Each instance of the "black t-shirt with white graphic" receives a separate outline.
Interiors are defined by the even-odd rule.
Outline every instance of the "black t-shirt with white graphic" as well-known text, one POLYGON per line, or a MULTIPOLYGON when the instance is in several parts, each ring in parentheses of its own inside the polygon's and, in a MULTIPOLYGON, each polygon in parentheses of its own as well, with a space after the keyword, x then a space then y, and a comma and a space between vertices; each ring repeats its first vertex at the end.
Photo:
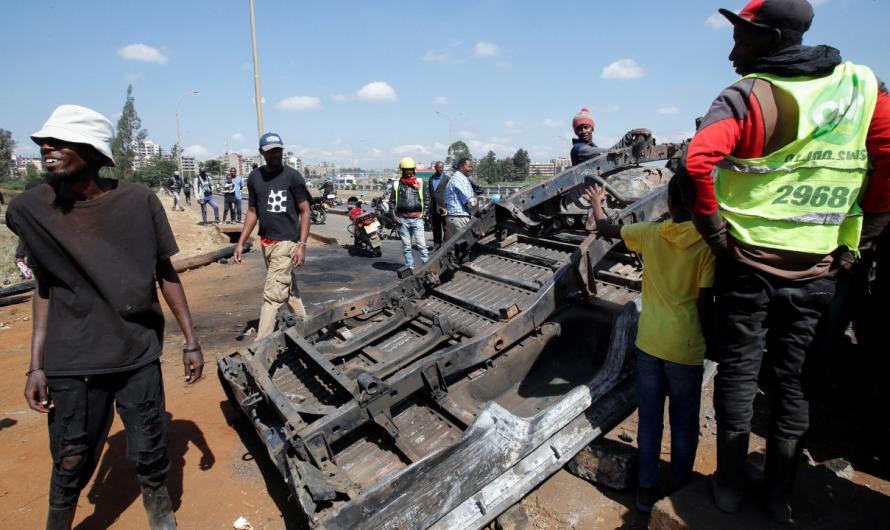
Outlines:
POLYGON ((270 171, 264 166, 252 171, 248 178, 249 206, 256 209, 259 225, 259 236, 267 239, 279 241, 298 241, 300 234, 300 217, 296 206, 309 199, 310 195, 303 178, 298 171, 288 166, 276 171, 270 171))

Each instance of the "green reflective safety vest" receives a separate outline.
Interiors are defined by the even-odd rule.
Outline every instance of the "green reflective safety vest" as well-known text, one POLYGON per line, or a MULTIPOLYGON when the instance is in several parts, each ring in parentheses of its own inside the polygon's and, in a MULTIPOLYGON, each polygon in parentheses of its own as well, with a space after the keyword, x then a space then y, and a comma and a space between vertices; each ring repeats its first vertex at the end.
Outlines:
MULTIPOLYGON (((425 202, 424 191, 425 185, 424 181, 418 178, 417 180, 420 184, 420 188, 417 188, 420 201, 421 211, 422 213, 425 208, 425 202)), ((392 187, 393 191, 394 204, 392 206, 394 212, 397 211, 399 196, 400 181, 396 181, 392 187)))
POLYGON ((728 156, 716 166, 713 173, 716 199, 731 234, 740 241, 757 246, 818 254, 829 254, 842 244, 855 252, 858 247, 862 225, 862 211, 859 206, 867 181, 868 159, 866 148, 866 138, 877 98, 877 80, 870 69, 847 62, 837 66, 830 76, 815 79, 807 77, 786 78, 765 74, 753 74, 745 77, 762 79, 791 95, 799 107, 797 139, 769 156, 753 159, 744 159, 728 156))

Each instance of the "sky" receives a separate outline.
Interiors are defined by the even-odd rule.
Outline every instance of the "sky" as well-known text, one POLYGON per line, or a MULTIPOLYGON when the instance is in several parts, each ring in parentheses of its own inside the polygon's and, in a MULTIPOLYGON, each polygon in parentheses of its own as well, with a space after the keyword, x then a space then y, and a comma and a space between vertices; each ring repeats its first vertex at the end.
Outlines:
MULTIPOLYGON (((466 142, 474 156, 483 157, 492 149, 500 159, 524 147, 536 163, 567 155, 573 115, 586 106, 596 122, 594 142, 606 148, 631 128, 648 127, 659 142, 680 141, 693 135, 695 118, 703 115, 719 92, 738 78, 727 58, 732 46, 732 29, 716 9, 741 10, 745 1, 665 0, 548 2, 514 1, 447 2, 343 1, 309 2, 254 0, 265 130, 280 134, 287 147, 310 165, 325 161, 341 165, 366 168, 394 167, 406 155, 424 164, 445 158, 449 137, 466 142)), ((6 66, 0 80, 0 127, 12 131, 20 155, 36 155, 39 151, 27 135, 37 131, 59 104, 79 104, 93 109, 116 122, 125 101, 127 86, 132 83, 136 109, 151 140, 168 152, 177 141, 176 103, 185 92, 200 91, 181 100, 178 111, 184 153, 205 160, 229 151, 255 156, 258 141, 248 0, 120 2, 4 0, 5 27, 0 39, 6 66)), ((811 0, 816 16, 803 44, 828 44, 839 49, 844 59, 871 67, 877 76, 890 80, 890 56, 886 50, 890 3, 886 0, 811 0)))

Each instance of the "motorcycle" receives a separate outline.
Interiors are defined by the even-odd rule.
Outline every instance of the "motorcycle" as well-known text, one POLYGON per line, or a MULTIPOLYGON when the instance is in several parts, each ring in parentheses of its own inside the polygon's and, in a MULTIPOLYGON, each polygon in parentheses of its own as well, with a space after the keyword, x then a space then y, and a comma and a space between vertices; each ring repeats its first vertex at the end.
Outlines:
POLYGON ((337 198, 336 193, 331 193, 326 195, 322 201, 322 203, 325 209, 333 208, 337 205, 342 203, 342 201, 338 202, 337 198))
POLYGON ((323 202, 324 198, 320 196, 310 197, 310 202, 311 222, 317 224, 323 224, 326 220, 327 213, 323 202))
MULTIPOLYGON (((354 202, 355 207, 349 211, 349 219, 351 223, 346 229, 353 235, 355 247, 371 251, 377 257, 382 256, 382 252, 381 239, 378 233, 381 226, 374 212, 365 212, 362 208, 362 201, 360 198, 354 202)), ((367 191, 362 191, 361 196, 367 195, 367 191)))
POLYGON ((395 213, 389 205, 389 201, 385 200, 383 196, 373 198, 371 204, 374 212, 376 212, 378 220, 381 224, 382 228, 378 235, 384 240, 385 235, 392 239, 398 238, 398 226, 395 219, 395 213), (383 231, 389 230, 388 235, 383 231))

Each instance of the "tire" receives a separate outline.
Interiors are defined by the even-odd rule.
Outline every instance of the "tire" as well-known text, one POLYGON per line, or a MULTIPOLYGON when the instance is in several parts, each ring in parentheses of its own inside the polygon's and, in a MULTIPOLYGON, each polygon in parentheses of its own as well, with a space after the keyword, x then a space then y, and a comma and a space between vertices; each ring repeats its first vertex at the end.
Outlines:
POLYGON ((374 253, 376 257, 382 257, 382 248, 377 248, 374 253))
POLYGON ((318 219, 317 224, 323 224, 326 222, 326 218, 327 214, 326 210, 322 208, 317 209, 318 215, 317 214, 318 219))

